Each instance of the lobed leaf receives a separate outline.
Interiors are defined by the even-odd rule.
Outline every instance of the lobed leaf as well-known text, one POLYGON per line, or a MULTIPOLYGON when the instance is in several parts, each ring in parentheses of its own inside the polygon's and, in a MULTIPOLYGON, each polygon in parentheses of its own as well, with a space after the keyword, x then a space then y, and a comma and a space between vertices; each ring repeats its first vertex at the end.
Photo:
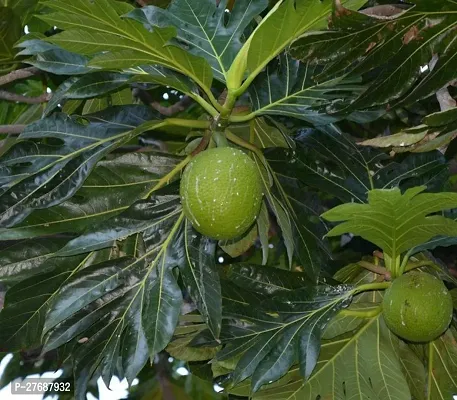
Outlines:
MULTIPOLYGON (((277 56, 297 37, 311 30, 318 30, 326 25, 326 18, 332 9, 332 1, 310 2, 306 0, 286 0, 277 2, 276 4, 255 30, 245 45, 247 52, 247 63, 248 73, 254 77, 273 59, 277 56)), ((362 6, 364 2, 353 0, 341 1, 349 8, 358 8, 362 6)), ((246 57, 246 53, 241 50, 238 57, 246 57)))
POLYGON ((426 187, 409 188, 402 196, 400 189, 381 190, 377 189, 369 192, 368 197, 368 204, 361 204, 353 203, 340 205, 322 214, 323 218, 333 222, 342 222, 331 230, 327 235, 336 236, 349 232, 358 235, 375 244, 382 249, 391 257, 395 258, 405 251, 420 245, 437 236, 457 236, 457 222, 439 215, 429 215, 445 210, 457 208, 457 193, 422 193, 426 187))
POLYGON ((281 55, 278 60, 273 62, 266 67, 265 71, 258 75, 249 88, 249 92, 254 110, 251 115, 278 115, 296 118, 307 121, 316 126, 328 124, 340 120, 340 116, 327 114, 326 109, 336 101, 348 101, 362 91, 364 86, 338 78, 321 81, 317 83, 313 80, 314 75, 318 73, 320 67, 306 63, 302 63, 286 55, 281 55))
POLYGON ((138 134, 154 125, 156 121, 148 122, 154 115, 147 107, 134 106, 122 108, 115 108, 106 110, 100 114, 90 116, 90 123, 86 124, 62 114, 55 114, 47 118, 28 125, 19 137, 19 141, 3 156, 0 165, 1 176, 0 181, 0 227, 11 227, 23 221, 33 210, 46 208, 59 204, 73 196, 82 185, 99 160, 115 148, 131 137, 138 134), (143 123, 143 127, 137 127, 143 123))
POLYGON ((172 26, 177 29, 177 39, 188 47, 188 51, 195 55, 206 59, 211 66, 215 78, 226 83, 227 72, 242 46, 242 38, 244 31, 255 17, 260 14, 268 5, 267 0, 238 0, 228 15, 228 19, 226 22, 226 10, 225 1, 216 5, 214 1, 208 0, 177 0, 172 2, 166 10, 155 6, 142 7, 129 13, 129 17, 155 28, 163 28, 172 26))
POLYGON ((413 154, 399 162, 394 159, 390 159, 386 154, 376 150, 357 146, 354 140, 330 124, 317 130, 306 128, 299 131, 295 141, 297 146, 294 150, 274 149, 266 152, 267 160, 276 173, 289 179, 298 179, 303 185, 311 186, 330 194, 345 202, 357 201, 361 203, 366 202, 368 191, 376 188, 381 189, 395 188, 399 186, 407 188, 422 184, 426 184, 429 190, 440 190, 448 175, 447 167, 443 156, 437 153, 419 154, 413 154))
POLYGON ((218 338, 221 330, 222 310, 222 300, 220 283, 215 260, 216 242, 197 233, 192 227, 187 219, 184 223, 184 230, 179 240, 181 240, 180 244, 185 250, 185 254, 179 267, 185 285, 191 298, 196 304, 207 325, 215 338, 218 338))
POLYGON ((139 23, 133 20, 120 18, 130 7, 118 9, 109 0, 99 0, 92 2, 85 0, 73 1, 70 7, 67 2, 60 0, 54 0, 44 3, 57 12, 40 16, 46 21, 59 25, 64 31, 46 40, 58 45, 69 51, 86 55, 92 55, 102 52, 91 59, 89 65, 109 69, 129 68, 145 64, 158 64, 182 73, 193 79, 202 87, 209 91, 212 79, 212 73, 209 64, 203 59, 196 57, 173 45, 168 45, 168 41, 175 36, 176 32, 175 28, 157 28, 151 33, 139 23))
POLYGON ((329 31, 304 36, 292 44, 292 56, 305 60, 325 64, 324 72, 315 77, 319 80, 348 74, 358 75, 374 71, 374 75, 365 91, 351 104, 339 108, 347 111, 383 105, 408 104, 431 95, 456 77, 452 63, 456 56, 455 36, 453 32, 457 23, 455 15, 456 8, 455 4, 442 0, 431 2, 416 0, 413 6, 402 13, 404 7, 400 5, 396 16, 385 18, 378 18, 347 9, 342 6, 336 7, 333 13, 329 31), (439 54, 438 62, 434 67, 430 64, 433 54, 439 54), (419 79, 420 84, 410 90, 419 79))
POLYGON ((278 379, 288 371, 296 361, 296 348, 300 349, 298 356, 301 363, 303 376, 309 375, 315 368, 320 346, 320 337, 330 319, 341 309, 347 306, 350 296, 350 287, 344 286, 333 287, 326 285, 314 287, 303 287, 297 290, 278 294, 269 300, 264 302, 254 311, 251 306, 236 305, 231 303, 224 304, 224 314, 230 319, 227 325, 223 326, 221 339, 222 343, 228 343, 227 347, 217 359, 224 359, 243 353, 231 377, 233 386, 251 376, 252 391, 257 391, 264 385, 278 379), (240 319, 246 322, 242 325, 236 322, 240 319))

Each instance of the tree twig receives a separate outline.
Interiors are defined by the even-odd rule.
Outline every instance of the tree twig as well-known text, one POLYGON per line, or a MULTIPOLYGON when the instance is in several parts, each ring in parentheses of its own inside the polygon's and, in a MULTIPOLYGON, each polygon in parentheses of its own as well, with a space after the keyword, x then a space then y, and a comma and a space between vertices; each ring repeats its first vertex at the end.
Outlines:
POLYGON ((22 132, 25 128, 28 125, 19 124, 15 124, 17 125, 0 125, 0 134, 18 134, 22 132))
POLYGON ((359 261, 357 264, 362 267, 370 271, 379 275, 383 275, 386 280, 390 280, 391 278, 390 272, 385 268, 380 266, 375 265, 366 261, 359 261))
POLYGON ((192 103, 192 99, 188 96, 183 96, 183 98, 181 99, 176 103, 168 107, 163 106, 159 103, 154 101, 150 103, 151 107, 153 108, 161 114, 165 116, 170 117, 178 113, 186 110, 192 103))
POLYGON ((51 94, 46 93, 36 97, 33 97, 21 95, 14 93, 2 90, 0 90, 0 99, 30 104, 37 104, 46 102, 50 100, 51 96, 51 94))
POLYGON ((0 76, 0 86, 7 84, 16 80, 28 78, 29 77, 40 73, 41 72, 38 68, 32 67, 28 67, 30 68, 25 68, 16 70, 9 73, 3 76, 0 76))
POLYGON ((457 107, 457 101, 453 98, 449 92, 448 88, 448 84, 440 89, 436 92, 436 96, 440 106, 441 111, 444 111, 457 107))
POLYGON ((151 95, 147 91, 137 87, 135 87, 132 92, 134 97, 138 98, 140 100, 145 104, 149 105, 161 114, 165 116, 170 117, 180 112, 184 111, 191 105, 193 101, 190 97, 186 95, 182 97, 179 101, 172 105, 168 107, 163 106, 158 102, 155 101, 151 95))

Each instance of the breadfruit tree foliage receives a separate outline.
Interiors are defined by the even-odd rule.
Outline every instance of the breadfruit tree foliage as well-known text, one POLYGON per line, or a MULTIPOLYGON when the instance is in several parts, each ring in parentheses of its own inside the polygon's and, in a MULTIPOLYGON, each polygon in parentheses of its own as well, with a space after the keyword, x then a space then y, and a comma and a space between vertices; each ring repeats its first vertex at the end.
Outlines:
POLYGON ((414 269, 440 278, 457 305, 457 280, 454 268, 457 235, 456 153, 457 149, 457 2, 449 0, 376 1, 372 0, 136 0, 0 0, 0 302, 0 354, 10 359, 0 381, 2 387, 19 377, 61 369, 60 381, 71 382, 71 393, 55 393, 60 398, 85 399, 88 392, 97 396, 97 380, 109 384, 113 376, 130 383, 129 398, 298 400, 339 399, 445 400, 457 393, 457 333, 456 314, 443 334, 426 343, 411 343, 392 333, 382 316, 383 293, 395 278, 414 269), (202 235, 183 214, 179 181, 186 166, 200 153, 218 145, 241 149, 254 161, 263 186, 262 205, 254 223, 239 238, 218 241, 202 235), (191 372, 186 378, 175 373, 180 366, 191 372))

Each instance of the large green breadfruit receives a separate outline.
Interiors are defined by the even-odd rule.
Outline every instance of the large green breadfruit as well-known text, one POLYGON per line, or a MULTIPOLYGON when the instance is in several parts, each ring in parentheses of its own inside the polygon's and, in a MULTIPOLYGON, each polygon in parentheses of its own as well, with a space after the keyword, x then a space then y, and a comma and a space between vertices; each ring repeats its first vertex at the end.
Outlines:
POLYGON ((226 147, 207 150, 197 155, 186 168, 183 174, 180 187, 181 198, 184 212, 186 216, 192 223, 195 229, 204 235, 216 239, 231 239, 241 236, 254 223, 261 207, 262 197, 262 182, 256 165, 242 150, 226 147))
POLYGON ((391 286, 386 290, 383 302, 383 315, 387 325, 395 334, 404 339, 414 342, 428 342, 440 336, 448 327, 452 318, 453 304, 451 295, 440 279, 424 272, 409 272, 394 280, 391 286))

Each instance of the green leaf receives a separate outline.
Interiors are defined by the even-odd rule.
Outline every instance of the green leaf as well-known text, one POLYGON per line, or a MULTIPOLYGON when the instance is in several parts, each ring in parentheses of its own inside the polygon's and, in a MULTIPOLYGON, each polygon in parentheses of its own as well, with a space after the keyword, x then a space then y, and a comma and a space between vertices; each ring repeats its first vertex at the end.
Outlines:
POLYGON ((151 33, 139 23, 130 19, 122 19, 121 16, 126 10, 116 10, 109 0, 97 0, 93 2, 86 0, 73 1, 70 7, 66 1, 60 0, 44 2, 45 4, 57 12, 41 16, 41 18, 64 29, 62 33, 53 36, 47 40, 64 48, 69 51, 88 55, 104 52, 92 58, 89 65, 109 69, 127 68, 145 64, 158 64, 182 73, 193 79, 203 88, 208 91, 211 86, 212 74, 209 64, 204 60, 194 56, 175 46, 168 45, 168 41, 174 37, 176 32, 175 28, 157 28, 151 33))
POLYGON ((96 97, 98 98, 93 98, 86 101, 83 108, 82 114, 85 115, 92 113, 98 112, 102 110, 107 108, 109 105, 109 98, 107 97, 96 97))
POLYGON ((392 147, 393 151, 399 153, 408 151, 418 153, 425 152, 429 152, 437 149, 441 149, 448 145, 456 136, 457 132, 457 113, 455 107, 451 109, 427 115, 423 120, 424 123, 413 127, 405 129, 396 134, 364 141, 359 144, 377 147, 392 147))
POLYGON ((72 198, 60 204, 47 209, 33 211, 24 221, 12 228, 0 229, 0 240, 14 240, 64 232, 82 233, 86 228, 96 225, 124 211, 132 204, 151 190, 157 183, 159 178, 170 172, 182 158, 169 155, 155 154, 129 153, 113 159, 100 161, 81 187, 72 198))
POLYGON ((454 305, 454 308, 457 309, 457 289, 452 289, 450 292, 452 296, 454 305))
POLYGON ((268 5, 267 0, 238 0, 231 11, 227 22, 225 22, 226 14, 225 1, 218 5, 212 0, 174 0, 166 10, 152 6, 134 10, 128 16, 156 28, 162 28, 172 26, 177 29, 177 39, 188 46, 188 51, 197 56, 205 58, 211 66, 214 76, 222 82, 226 82, 227 72, 242 46, 242 34, 254 17, 260 14, 268 5))
POLYGON ((378 137, 373 139, 369 139, 359 143, 359 145, 367 146, 384 148, 393 147, 397 148, 400 147, 408 147, 413 145, 419 142, 425 138, 427 134, 427 130, 421 129, 421 125, 413 128, 401 131, 401 132, 387 136, 378 137))
POLYGON ((142 315, 142 321, 151 359, 159 352, 164 349, 169 342, 175 330, 177 324, 182 302, 182 294, 171 269, 174 265, 170 263, 170 256, 165 253, 161 255, 160 259, 155 261, 156 265, 145 284, 143 296, 144 300, 144 307, 142 315))
MULTIPOLYGON (((365 319, 354 316, 349 316, 339 313, 329 322, 323 335, 323 339, 328 340, 336 340, 340 336, 356 332, 364 324, 365 319)), ((335 279, 346 284, 357 283, 357 285, 368 284, 376 280, 380 276, 363 268, 357 264, 349 264, 337 272, 334 276, 335 279)), ((348 309, 350 310, 373 311, 378 308, 382 300, 382 292, 376 291, 364 292, 354 297, 348 309)))
POLYGON ((126 275, 125 271, 132 269, 136 266, 141 267, 141 259, 137 261, 128 257, 124 257, 99 263, 87 268, 77 271, 65 285, 59 290, 58 294, 54 297, 46 317, 44 328, 44 334, 77 312, 102 296, 107 292, 111 292, 122 285, 126 275))
POLYGON ((80 78, 74 83, 71 86, 66 93, 66 98, 79 99, 93 97, 111 92, 121 88, 128 82, 129 76, 125 74, 105 72, 96 72, 94 73, 85 75, 80 78))
POLYGON ((457 208, 457 193, 422 193, 426 187, 408 189, 402 196, 400 189, 382 190, 373 190, 368 193, 368 204, 358 204, 354 203, 340 205, 326 212, 322 216, 329 221, 341 223, 332 229, 327 236, 338 236, 347 232, 360 236, 381 248, 393 259, 404 252, 429 240, 438 235, 457 236, 457 221, 438 215, 429 215, 444 210, 457 208))
POLYGON ((391 107, 396 103, 408 104, 426 97, 435 92, 457 76, 453 65, 456 55, 456 43, 453 32, 457 22, 455 15, 456 8, 455 4, 439 0, 431 2, 417 0, 414 7, 392 18, 379 18, 368 16, 358 12, 345 9, 341 6, 336 8, 331 18, 331 30, 317 34, 304 36, 292 45, 292 56, 302 59, 325 64, 324 72, 317 77, 320 80, 347 73, 358 75, 376 70, 376 74, 365 91, 351 105, 345 106, 351 110, 387 104, 391 107), (428 65, 434 54, 439 54, 439 60, 432 70, 428 65), (420 78, 420 82, 412 91, 407 92, 420 78), (429 23, 431 17, 434 23, 429 23))
POLYGON ((179 319, 179 323, 174 333, 174 337, 167 347, 166 350, 171 356, 183 361, 203 361, 213 358, 220 349, 220 347, 193 347, 189 345, 195 337, 198 334, 207 328, 207 326, 200 315, 189 314, 187 315, 181 315, 179 319))
POLYGON ((447 110, 433 113, 426 116, 423 121, 427 126, 435 127, 447 125, 453 123, 457 122, 457 108, 452 108, 447 110))
POLYGON ((294 144, 285 131, 287 130, 274 120, 269 120, 264 117, 257 117, 247 122, 234 125, 230 127, 230 131, 240 137, 254 144, 260 148, 282 147, 287 148, 293 147, 294 144))
POLYGON ((254 245, 256 241, 258 236, 258 230, 256 224, 251 227, 251 229, 244 233, 241 237, 230 240, 219 241, 218 245, 222 250, 233 258, 239 257, 244 254, 254 245))
POLYGON ((425 400, 424 382, 426 382, 426 370, 422 362, 412 350, 409 347, 405 342, 399 340, 399 360, 401 364, 403 374, 406 379, 413 398, 419 400, 425 400))
POLYGON ((70 88, 72 84, 76 82, 79 79, 75 76, 73 76, 63 82, 54 92, 51 98, 47 104, 43 114, 43 116, 49 116, 59 105, 59 104, 65 100, 65 95, 66 91, 70 88))
POLYGON ((20 42, 16 47, 23 48, 17 55, 32 55, 36 56, 35 58, 27 59, 26 62, 44 71, 59 75, 76 75, 88 73, 96 70, 96 68, 87 66, 89 59, 88 57, 67 51, 47 42, 37 39, 31 39, 20 42))
POLYGON ((222 330, 224 337, 220 337, 223 343, 231 342, 230 357, 245 351, 232 375, 232 384, 236 384, 251 376, 251 384, 254 391, 258 390, 261 386, 285 375, 296 359, 296 348, 300 348, 299 359, 303 366, 302 375, 307 376, 315 367, 320 345, 320 337, 330 319, 342 308, 346 306, 350 298, 350 288, 344 285, 333 287, 326 285, 314 287, 303 287, 298 290, 278 294, 269 301, 264 301, 254 311, 250 305, 244 306, 227 303, 224 307, 224 314, 232 320, 229 326, 224 326, 222 330), (245 321, 244 325, 235 323, 239 319, 245 321))
POLYGON ((238 286, 247 290, 256 292, 263 295, 270 296, 283 292, 288 292, 302 287, 310 283, 306 274, 298 272, 293 272, 284 270, 277 268, 268 267, 247 263, 237 263, 223 267, 224 275, 224 279, 229 280, 238 286))
POLYGON ((328 341, 322 343, 318 364, 314 372, 305 383, 297 379, 295 369, 291 371, 288 384, 260 392, 254 399, 300 399, 333 398, 359 398, 411 400, 411 395, 398 358, 399 339, 389 331, 380 317, 369 319, 358 332, 328 341))
POLYGON ((295 244, 293 232, 293 222, 291 221, 291 217, 288 211, 276 195, 266 186, 264 181, 264 187, 266 190, 265 196, 272 211, 276 217, 277 222, 281 230, 282 236, 287 252, 289 268, 292 266, 292 260, 295 250, 295 244))
MULTIPOLYGON (((298 36, 312 30, 316 30, 325 27, 327 15, 332 11, 332 2, 326 0, 318 2, 311 2, 304 0, 286 0, 277 3, 254 32, 245 45, 248 49, 247 58, 247 66, 250 76, 255 76, 273 59, 278 55, 298 36)), ((358 8, 365 3, 362 1, 356 1, 351 0, 340 2, 351 8, 358 8)), ((238 56, 246 57, 242 50, 238 56)))
POLYGON ((184 283, 190 296, 197 306, 197 307, 215 338, 218 338, 221 330, 222 310, 222 304, 221 289, 217 267, 215 262, 216 244, 213 240, 202 236, 195 231, 187 219, 184 223, 184 230, 181 235, 182 245, 185 249, 185 255, 182 259, 182 263, 179 266, 184 283))
POLYGON ((10 227, 24 220, 33 210, 45 208, 61 203, 74 195, 99 160, 105 155, 134 135, 148 129, 154 122, 146 122, 155 115, 148 107, 134 106, 109 109, 100 114, 91 116, 90 123, 86 124, 62 114, 56 114, 27 126, 19 137, 19 142, 3 155, 0 164, 1 177, 0 182, 1 187, 0 226, 10 227), (143 128, 134 129, 144 121, 143 128))
POLYGON ((46 316, 50 303, 61 287, 72 275, 80 269, 85 267, 88 256, 79 256, 71 259, 65 258, 55 258, 47 261, 46 270, 52 270, 50 272, 29 278, 12 287, 7 293, 5 301, 5 306, 0 314, 0 337, 3 349, 10 351, 17 351, 23 349, 36 347, 41 344, 41 336, 46 316))
POLYGON ((172 87, 179 91, 187 94, 191 96, 198 92, 196 85, 188 78, 186 76, 172 70, 155 65, 140 65, 142 66, 130 68, 123 71, 125 73, 131 75, 130 81, 132 82, 153 83, 172 87))
POLYGON ((328 243, 324 237, 328 230, 320 216, 323 210, 320 200, 314 194, 304 191, 296 179, 285 178, 278 173, 279 180, 277 184, 281 193, 283 202, 288 206, 288 210, 293 224, 293 230, 295 246, 295 256, 300 270, 305 272, 315 282, 325 268, 328 261, 332 259, 332 255, 328 243))
POLYGON ((167 346, 166 350, 171 356, 184 361, 203 361, 208 360, 214 357, 219 349, 217 348, 207 347, 197 348, 188 346, 191 340, 192 340, 192 336, 184 336, 174 340, 167 346))
POLYGON ((23 24, 27 23, 33 14, 38 3, 38 0, 18 0, 14 1, 6 0, 0 0, 0 6, 2 6, 10 8, 16 16, 20 17, 23 24))
MULTIPOLYGON (((57 104, 65 99, 84 99, 108 94, 118 90, 133 83, 155 83, 172 87, 184 93, 191 95, 198 92, 195 86, 188 78, 183 75, 159 66, 155 66, 149 65, 126 69, 121 73, 100 71, 78 77, 74 77, 60 85, 50 102, 48 110, 54 109, 57 104)), ((115 101, 108 101, 107 97, 101 98, 97 98, 85 103, 84 114, 98 111, 111 105, 117 105, 115 101)))
MULTIPOLYGON (((175 215, 174 219, 167 224, 151 224, 142 228, 141 234, 135 238, 134 257, 113 258, 108 261, 96 263, 73 274, 53 299, 46 317, 45 328, 48 350, 64 342, 79 336, 89 338, 73 355, 75 380, 76 399, 85 399, 89 378, 101 376, 108 385, 112 376, 120 371, 131 381, 136 376, 146 363, 148 354, 152 356, 164 349, 172 337, 177 324, 182 301, 182 296, 172 270, 179 263, 175 246, 175 236, 182 225, 183 215, 175 215)), ((157 199, 153 198, 148 204, 143 204, 145 212, 155 205, 157 199)))
POLYGON ((44 239, 38 239, 31 241, 25 241, 7 246, 0 251, 0 280, 3 282, 22 280, 35 274, 46 272, 48 271, 46 261, 50 258, 66 243, 66 239, 56 239, 51 241, 44 239))
POLYGON ((283 154, 295 154, 295 150, 271 149, 266 152, 269 170, 272 174, 275 185, 273 189, 268 188, 264 182, 266 197, 271 208, 276 217, 283 234, 283 239, 291 262, 292 255, 296 256, 300 270, 304 271, 312 279, 316 281, 322 269, 331 257, 327 242, 323 235, 328 231, 319 216, 322 211, 320 203, 315 196, 305 190, 303 186, 297 179, 300 175, 295 171, 289 176, 283 172, 283 168, 290 168, 287 162, 279 164, 281 169, 275 170, 275 160, 268 156, 272 153, 279 152, 283 154))
POLYGON ((266 158, 273 169, 276 173, 291 179, 297 179, 304 185, 313 187, 330 194, 345 202, 366 202, 368 191, 375 188, 386 189, 400 186, 405 188, 423 184, 427 184, 429 190, 441 190, 444 183, 448 178, 448 172, 445 160, 441 153, 413 154, 399 162, 394 159, 390 159, 386 154, 374 149, 357 146, 353 139, 332 125, 316 129, 301 129, 295 139, 296 147, 295 151, 280 149, 273 149, 266 152, 266 158))
POLYGON ((451 397, 456 393, 457 387, 457 366, 456 362, 457 358, 457 334, 455 328, 451 328, 443 335, 434 341, 429 343, 426 350, 426 361, 429 367, 427 373, 427 384, 428 382, 426 400, 438 399, 445 399, 451 397))
POLYGON ((0 3, 0 36, 2 39, 0 43, 0 65, 13 63, 14 61, 15 54, 13 50, 13 46, 17 40, 21 37, 22 31, 22 25, 19 16, 15 14, 11 8, 3 7, 0 3))
POLYGON ((144 231, 157 231, 166 229, 181 213, 180 197, 175 192, 174 188, 165 187, 165 188, 154 193, 147 199, 137 201, 126 210, 119 215, 109 219, 89 229, 78 237, 70 241, 57 253, 62 256, 74 255, 112 246, 114 241, 144 231))
POLYGON ((264 265, 268 262, 269 248, 269 238, 270 222, 270 218, 266 204, 263 201, 261 209, 256 221, 257 225, 258 234, 261 245, 262 251, 262 265, 264 265))
POLYGON ((276 115, 292 117, 307 121, 314 125, 325 125, 341 119, 341 116, 327 114, 325 109, 336 101, 347 101, 362 90, 362 86, 339 79, 316 82, 312 79, 321 69, 308 63, 301 63, 287 55, 282 55, 278 60, 268 65, 265 71, 258 75, 249 88, 249 92, 254 110, 251 115, 276 115))

